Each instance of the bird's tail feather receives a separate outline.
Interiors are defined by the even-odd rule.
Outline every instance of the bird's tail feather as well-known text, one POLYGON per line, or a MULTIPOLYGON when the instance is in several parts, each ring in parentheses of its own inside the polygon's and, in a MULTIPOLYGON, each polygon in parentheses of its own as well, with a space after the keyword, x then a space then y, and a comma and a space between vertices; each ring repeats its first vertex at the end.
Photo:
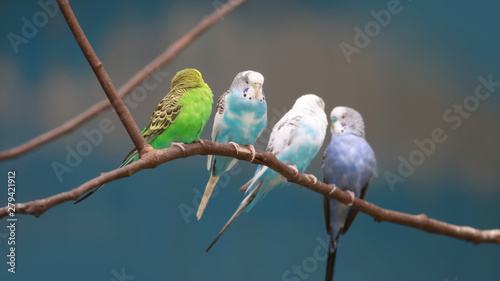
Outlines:
POLYGON ((226 230, 242 212, 251 204, 258 192, 261 185, 261 183, 255 187, 245 198, 240 204, 237 210, 222 229, 218 235, 206 250, 206 252, 208 252, 226 230))
POLYGON ((205 189, 205 191, 199 206, 197 213, 197 219, 200 220, 206 206, 207 205, 211 195, 217 182, 219 178, 218 176, 215 176, 211 174, 209 180, 205 189))
POLYGON ((207 170, 211 170, 210 169, 212 162, 213 155, 208 155, 207 162, 207 170))
POLYGON ((102 187, 104 186, 104 184, 100 186, 93 189, 82 197, 77 200, 74 204, 75 205, 84 200, 90 196, 102 187))
POLYGON ((241 192, 245 191, 245 194, 253 180, 253 178, 250 179, 250 180, 241 187, 240 186, 239 192, 241 192))
POLYGON ((234 158, 236 159, 233 159, 226 169, 225 171, 227 172, 228 171, 233 168, 236 163, 237 163, 238 159, 234 158))
POLYGON ((337 234, 336 238, 331 235, 330 234, 330 239, 328 255, 326 273, 325 281, 333 281, 335 263, 337 251, 337 247, 339 235, 337 234))
POLYGON ((260 170, 258 170, 252 179, 251 179, 246 183, 239 189, 240 192, 245 191, 245 195, 246 194, 250 191, 251 191, 252 186, 259 180, 268 169, 268 167, 267 166, 263 166, 260 170))
MULTIPOLYGON (((119 167, 120 168, 125 166, 131 163, 134 159, 137 154, 137 152, 134 148, 134 150, 132 150, 124 161, 119 167), (135 152, 135 153, 132 152, 136 151, 135 152)), ((93 189, 75 202, 74 201, 74 205, 84 200, 93 194, 105 185, 106 184, 102 184, 102 185, 97 187, 93 189)))

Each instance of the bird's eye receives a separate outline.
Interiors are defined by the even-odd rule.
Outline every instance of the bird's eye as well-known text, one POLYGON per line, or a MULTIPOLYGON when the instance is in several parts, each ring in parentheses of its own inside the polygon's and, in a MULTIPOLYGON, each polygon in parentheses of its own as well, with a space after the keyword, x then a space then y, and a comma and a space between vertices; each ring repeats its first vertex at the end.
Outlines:
POLYGON ((242 95, 245 97, 248 95, 245 93, 242 95))
POLYGON ((248 80, 247 82, 246 80, 246 84, 249 84, 248 80))
POLYGON ((345 115, 344 116, 343 114, 342 119, 345 119, 345 115))

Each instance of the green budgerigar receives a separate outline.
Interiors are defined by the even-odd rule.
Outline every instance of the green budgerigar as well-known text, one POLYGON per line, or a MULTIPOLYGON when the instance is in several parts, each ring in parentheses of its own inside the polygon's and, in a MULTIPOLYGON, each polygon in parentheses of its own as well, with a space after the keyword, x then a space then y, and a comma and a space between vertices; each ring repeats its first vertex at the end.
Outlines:
MULTIPOLYGON (((185 69, 178 72, 173 78, 170 92, 163 98, 154 111, 148 123, 142 132, 142 134, 148 143, 155 149, 162 149, 175 145, 184 150, 183 143, 191 143, 199 140, 202 131, 212 112, 213 95, 211 89, 204 81, 200 72, 195 69, 185 69)), ((125 158, 120 167, 125 166, 139 159, 138 151, 135 147, 125 158)), ((76 201, 75 204, 87 198, 104 185, 102 185, 92 190, 84 196, 76 201)))

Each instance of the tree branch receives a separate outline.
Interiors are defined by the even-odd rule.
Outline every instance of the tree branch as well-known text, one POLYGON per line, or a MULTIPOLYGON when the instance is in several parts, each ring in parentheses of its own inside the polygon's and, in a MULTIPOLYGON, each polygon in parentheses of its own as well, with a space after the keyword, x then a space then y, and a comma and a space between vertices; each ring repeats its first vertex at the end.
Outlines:
POLYGON ((141 132, 121 98, 117 95, 115 87, 114 87, 101 62, 95 53, 79 24, 67 0, 57 0, 59 7, 69 27, 82 51, 90 65, 96 76, 107 97, 117 114, 138 151, 140 155, 147 146, 151 151, 152 148, 142 135, 141 132))
MULTIPOLYGON (((163 67, 169 63, 174 59, 190 44, 198 37, 205 32, 221 19, 243 3, 247 2, 247 0, 230 0, 229 2, 220 7, 211 14, 205 18, 197 25, 181 38, 169 46, 165 51, 139 71, 118 90, 118 95, 122 98, 128 94, 144 80, 148 78, 153 71, 163 67)), ((3 160, 17 157, 25 153, 35 149, 55 139, 71 132, 81 125, 110 107, 110 103, 107 99, 99 102, 89 108, 85 111, 73 118, 65 122, 61 125, 49 131, 22 144, 0 152, 0 160, 3 160)))
MULTIPOLYGON (((31 214, 37 217, 46 211, 66 201, 75 200, 83 194, 100 185, 120 178, 127 177, 143 169, 155 167, 163 163, 183 157, 208 154, 232 157, 250 162, 251 152, 243 147, 238 154, 231 145, 212 142, 205 140, 203 144, 199 143, 187 144, 184 152, 174 147, 158 150, 154 150, 147 144, 130 114, 115 90, 101 63, 93 51, 71 10, 67 0, 58 0, 61 11, 111 103, 115 109, 139 151, 149 147, 148 151, 138 161, 126 166, 101 175, 85 183, 74 189, 43 199, 7 206, 0 209, 0 218, 7 216, 11 213, 10 209, 15 208, 15 214, 31 214)), ((379 222, 385 221, 408 226, 432 233, 440 234, 475 243, 493 243, 500 244, 500 229, 486 230, 480 230, 465 226, 459 226, 428 218, 425 214, 415 215, 384 209, 356 197, 351 203, 351 196, 346 192, 340 190, 334 185, 328 185, 322 182, 313 183, 307 175, 301 173, 295 174, 295 170, 278 160, 275 156, 268 152, 256 151, 256 157, 251 163, 265 165, 277 172, 288 180, 346 204, 351 204, 356 209, 372 217, 379 222)), ((164 53, 166 57, 170 56, 170 60, 186 45, 218 19, 238 5, 244 2, 235 0, 230 2, 210 16, 201 22, 199 30, 193 29, 193 38, 185 37, 186 42, 172 45, 173 53, 169 55, 164 53)), ((75 127, 80 124, 73 119, 75 127)), ((30 149, 42 144, 36 143, 30 149)), ((92 109, 99 109, 96 104, 92 109)), ((5 159, 5 152, 0 157, 5 159)), ((49 134, 46 141, 51 139, 49 134)), ((94 115, 87 115, 88 119, 94 115)), ((69 130, 75 128, 69 126, 69 130)), ((18 152, 16 156, 24 152, 18 152)))
MULTIPOLYGON (((182 158, 190 157, 196 155, 208 155, 208 154, 232 157, 250 162, 251 152, 245 147, 241 147, 240 152, 236 153, 233 146, 204 140, 204 144, 194 143, 185 145, 185 154, 178 147, 172 147, 160 150, 154 150, 139 160, 127 166, 103 174, 85 183, 74 189, 44 199, 15 204, 17 214, 30 214, 37 217, 53 207, 67 201, 75 200, 95 187, 120 178, 127 177, 143 169, 153 168, 163 163, 182 158)), ((385 221, 408 226, 431 233, 439 234, 475 243, 491 243, 500 244, 500 229, 486 230, 479 230, 471 227, 454 225, 429 218, 424 214, 415 215, 384 209, 361 199, 355 198, 352 207, 372 217, 379 222, 385 221)), ((296 183, 311 190, 339 201, 346 204, 351 204, 351 198, 348 193, 340 190, 334 185, 328 185, 319 181, 313 184, 307 175, 300 173, 296 175, 294 170, 270 153, 257 150, 255 160, 251 163, 265 165, 282 175, 290 182, 296 183)), ((0 211, 0 219, 9 214, 8 207, 2 207, 0 211)))

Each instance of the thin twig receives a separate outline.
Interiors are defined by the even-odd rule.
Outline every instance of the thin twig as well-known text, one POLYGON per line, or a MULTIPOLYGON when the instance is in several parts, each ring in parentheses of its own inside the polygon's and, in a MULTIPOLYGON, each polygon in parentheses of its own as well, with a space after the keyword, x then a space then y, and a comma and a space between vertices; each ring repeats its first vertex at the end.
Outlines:
MULTIPOLYGON (((134 143, 139 150, 145 147, 151 148, 141 159, 129 165, 101 175, 72 190, 43 199, 17 204, 0 208, 0 219, 9 215, 10 209, 15 208, 15 214, 31 214, 38 217, 49 209, 66 201, 75 200, 83 194, 100 185, 117 179, 129 176, 143 169, 155 167, 163 163, 183 157, 208 154, 232 157, 242 160, 250 161, 251 155, 250 149, 243 148, 238 154, 231 145, 216 143, 205 140, 203 144, 195 143, 186 145, 184 152, 174 147, 161 150, 153 150, 143 139, 132 117, 117 94, 102 65, 93 51, 71 10, 67 0, 58 0, 59 5, 75 37, 108 97, 128 131, 134 143)), ((476 243, 493 243, 500 244, 500 229, 486 230, 480 230, 465 226, 454 225, 428 218, 425 214, 413 215, 384 209, 358 198, 352 199, 348 193, 340 190, 335 186, 319 182, 313 182, 307 175, 300 173, 296 174, 296 171, 280 161, 272 154, 256 150, 255 158, 251 163, 265 165, 279 173, 288 180, 346 204, 352 203, 353 208, 373 217, 378 222, 386 221, 408 226, 426 231, 476 243)), ((217 18, 224 14, 219 9, 217 18)))
MULTIPOLYGON (((243 146, 237 154, 233 146, 204 140, 204 144, 194 143, 185 145, 185 153, 175 147, 152 151, 147 156, 127 166, 103 174, 85 183, 74 189, 44 199, 15 204, 17 214, 30 214, 38 217, 49 209, 64 202, 75 200, 95 187, 105 183, 129 176, 143 169, 156 167, 161 164, 181 158, 190 157, 196 155, 216 155, 232 157, 247 161, 251 160, 251 152, 243 146)), ((431 233, 439 234, 475 243, 493 243, 500 244, 500 229, 484 230, 475 229, 471 227, 454 225, 429 218, 425 214, 413 215, 385 209, 355 197, 353 207, 372 217, 379 222, 385 221, 407 226, 431 233)), ((294 170, 270 153, 256 150, 256 158, 251 163, 265 165, 279 173, 289 181, 300 185, 346 204, 351 202, 351 196, 346 192, 340 190, 333 185, 328 185, 320 181, 313 183, 307 175, 300 173, 296 175, 294 170)), ((8 207, 2 207, 0 211, 0 219, 9 214, 8 207)))
MULTIPOLYGON (((163 67, 174 59, 190 44, 198 37, 205 32, 221 19, 242 4, 249 0, 232 0, 217 9, 203 20, 180 39, 169 46, 165 51, 139 71, 118 90, 118 95, 122 98, 128 94, 143 81, 149 77, 152 72, 163 67)), ((109 100, 105 99, 97 103, 75 117, 65 122, 61 125, 43 134, 17 146, 0 152, 0 160, 13 158, 35 149, 55 139, 71 132, 92 118, 109 108, 110 104, 109 100)))
POLYGON ((144 149, 144 148, 149 146, 127 108, 122 100, 117 94, 116 90, 105 70, 104 67, 91 46, 79 24, 67 0, 58 0, 58 5, 69 27, 82 51, 90 65, 96 76, 108 99, 115 110, 119 118, 140 154, 144 149))

